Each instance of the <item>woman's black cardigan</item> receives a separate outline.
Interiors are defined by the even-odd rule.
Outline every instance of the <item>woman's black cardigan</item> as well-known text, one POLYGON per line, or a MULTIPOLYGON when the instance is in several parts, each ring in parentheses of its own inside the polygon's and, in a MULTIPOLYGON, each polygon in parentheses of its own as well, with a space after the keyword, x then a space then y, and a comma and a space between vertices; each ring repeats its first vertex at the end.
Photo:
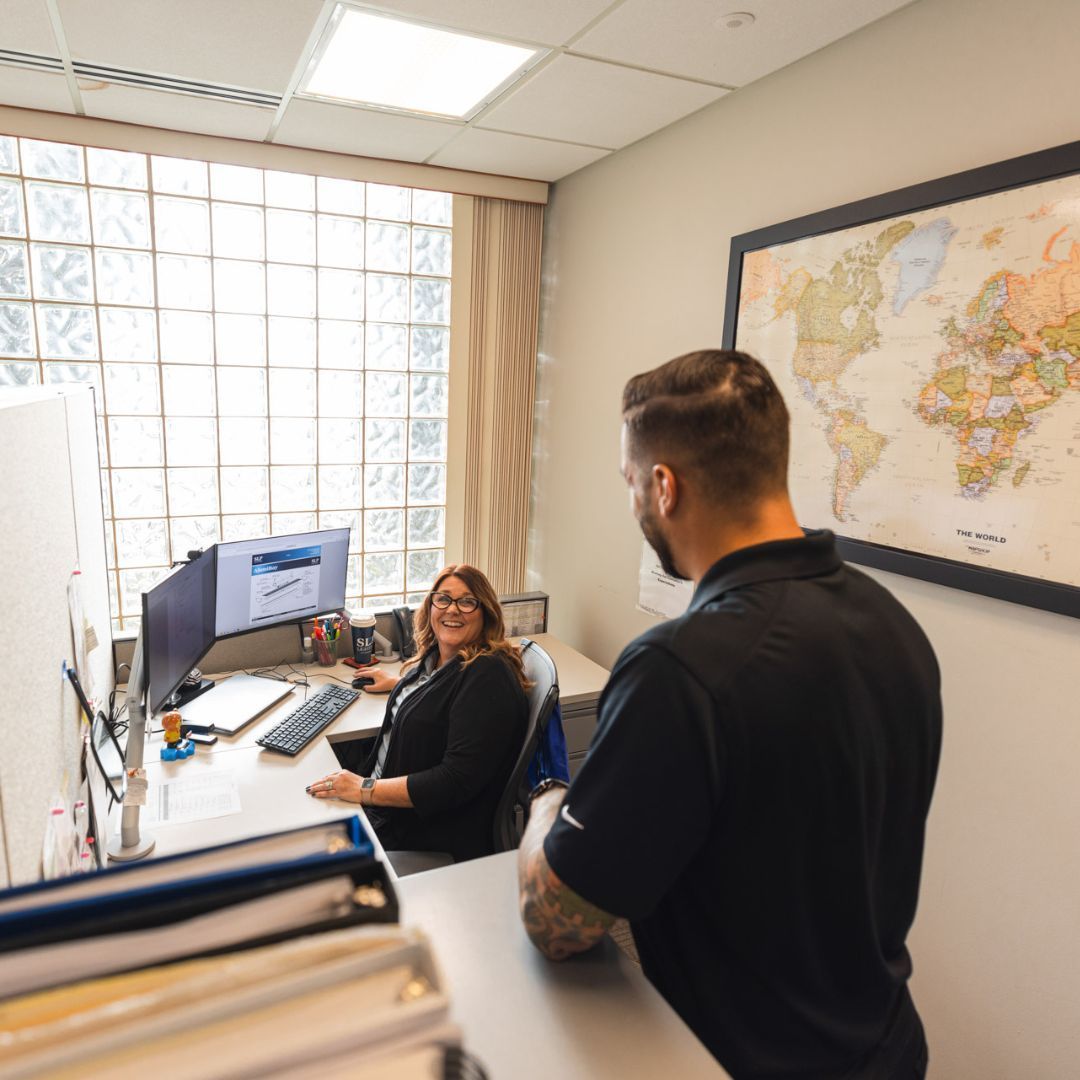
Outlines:
MULTIPOLYGON (((497 653, 481 654, 466 667, 457 657, 436 670, 427 683, 407 697, 397 712, 381 778, 405 776, 413 808, 369 807, 367 813, 385 849, 449 852, 459 861, 493 853, 494 813, 522 747, 527 719, 528 700, 509 662, 497 653)), ((418 677, 423 667, 421 663, 410 670, 390 695, 380 733, 359 772, 366 777, 374 767, 379 746, 390 722, 392 706, 402 687, 418 677)))

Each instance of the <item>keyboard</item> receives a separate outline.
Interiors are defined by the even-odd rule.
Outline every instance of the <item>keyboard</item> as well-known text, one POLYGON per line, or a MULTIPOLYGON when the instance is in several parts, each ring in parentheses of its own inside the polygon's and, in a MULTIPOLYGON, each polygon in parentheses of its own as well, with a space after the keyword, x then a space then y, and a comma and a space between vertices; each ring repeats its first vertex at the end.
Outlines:
POLYGON ((262 747, 294 757, 360 695, 359 691, 328 684, 310 697, 265 734, 255 741, 262 747))

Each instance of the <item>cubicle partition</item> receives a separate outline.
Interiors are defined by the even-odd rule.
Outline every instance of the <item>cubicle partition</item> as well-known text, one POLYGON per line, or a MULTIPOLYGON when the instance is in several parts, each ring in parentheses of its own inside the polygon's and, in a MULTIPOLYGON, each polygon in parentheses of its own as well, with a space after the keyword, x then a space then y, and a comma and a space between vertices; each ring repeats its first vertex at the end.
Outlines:
POLYGON ((85 652, 80 674, 97 700, 105 701, 113 687, 110 617, 94 398, 90 386, 13 388, 0 391, 0 517, 3 537, 0 588, 5 628, 0 637, 0 873, 0 886, 26 883, 38 879, 47 818, 55 800, 63 800, 70 809, 80 787, 83 721, 73 687, 61 674, 62 663, 73 664, 85 652), (91 651, 73 639, 70 594, 98 641, 91 651))

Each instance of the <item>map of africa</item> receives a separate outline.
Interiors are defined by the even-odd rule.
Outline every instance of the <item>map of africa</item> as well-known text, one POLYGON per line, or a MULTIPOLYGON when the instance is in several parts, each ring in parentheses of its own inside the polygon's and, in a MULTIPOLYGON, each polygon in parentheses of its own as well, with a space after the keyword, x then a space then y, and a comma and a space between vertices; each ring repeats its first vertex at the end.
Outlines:
POLYGON ((735 346, 766 362, 784 393, 792 415, 791 483, 796 509, 804 525, 830 528, 844 537, 1080 587, 1080 180, 1066 177, 753 251, 743 257, 735 346))

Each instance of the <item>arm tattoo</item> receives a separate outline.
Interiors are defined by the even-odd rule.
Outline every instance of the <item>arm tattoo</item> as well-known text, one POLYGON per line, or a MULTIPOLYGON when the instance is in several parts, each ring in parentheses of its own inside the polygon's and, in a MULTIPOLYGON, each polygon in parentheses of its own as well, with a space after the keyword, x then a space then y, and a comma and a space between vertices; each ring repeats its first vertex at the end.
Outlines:
POLYGON ((530 940, 550 959, 561 960, 595 946, 614 922, 614 917, 583 898, 562 882, 549 865, 543 849, 543 842, 557 814, 562 801, 561 793, 551 792, 537 800, 532 809, 529 824, 519 850, 520 912, 530 940))

